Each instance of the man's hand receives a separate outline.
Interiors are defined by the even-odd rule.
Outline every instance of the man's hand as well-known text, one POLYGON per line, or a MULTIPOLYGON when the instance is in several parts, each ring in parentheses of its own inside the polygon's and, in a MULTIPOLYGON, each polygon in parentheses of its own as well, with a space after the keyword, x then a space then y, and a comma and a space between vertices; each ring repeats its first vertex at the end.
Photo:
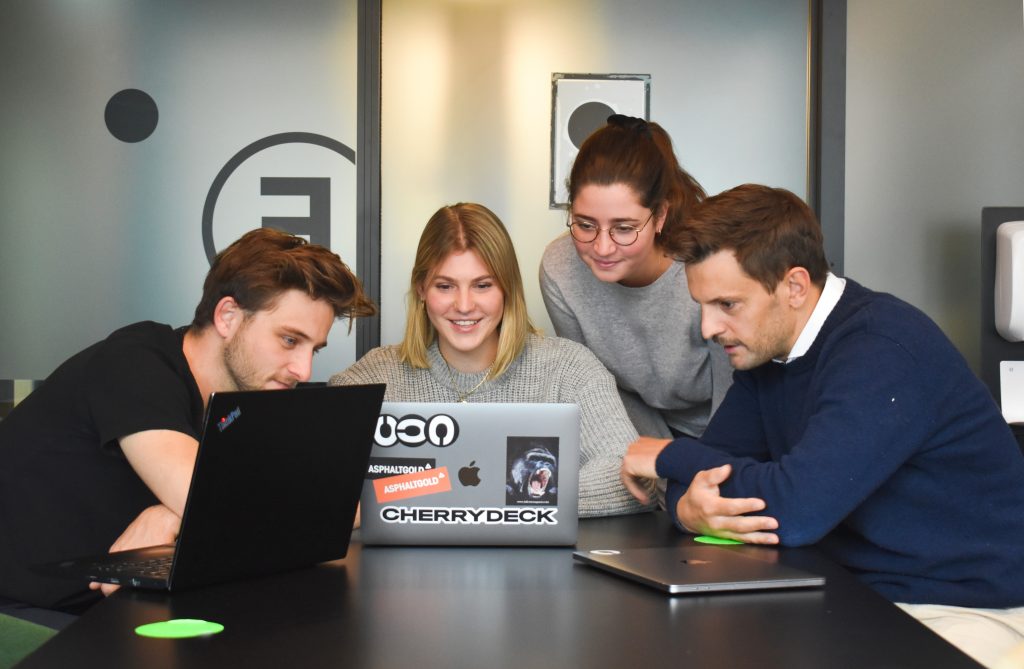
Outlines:
POLYGON ((659 454, 671 440, 648 437, 641 437, 629 446, 622 462, 620 473, 623 484, 632 495, 643 504, 649 504, 652 482, 658 478, 656 470, 656 460, 659 454))
POLYGON ((760 511, 766 508, 765 502, 758 498, 725 498, 721 496, 719 486, 731 475, 731 465, 726 465, 699 472, 694 478, 687 491, 677 504, 676 515, 682 525, 693 532, 738 540, 746 543, 763 544, 778 544, 778 536, 770 531, 778 528, 778 520, 769 516, 747 516, 742 514, 760 511))
MULTIPOLYGON (((157 504, 142 511, 123 532, 110 548, 110 552, 113 552, 173 543, 177 538, 180 526, 180 518, 173 512, 162 504, 157 504)), ((93 590, 100 589, 104 595, 108 596, 118 589, 119 585, 93 582, 88 586, 93 590)))

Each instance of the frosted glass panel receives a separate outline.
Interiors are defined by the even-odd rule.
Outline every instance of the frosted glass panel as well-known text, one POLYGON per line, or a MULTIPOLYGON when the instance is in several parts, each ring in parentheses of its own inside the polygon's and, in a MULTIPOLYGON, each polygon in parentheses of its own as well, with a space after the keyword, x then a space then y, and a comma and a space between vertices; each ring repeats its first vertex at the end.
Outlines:
MULTIPOLYGON (((203 238, 204 211, 218 250, 248 229, 289 220, 332 248, 356 269, 355 184, 357 28, 356 0, 310 0, 300 4, 243 0, 204 2, 38 0, 8 4, 0 29, 0 88, 5 92, 0 111, 0 307, 0 378, 42 379, 64 358, 122 325, 146 319, 181 325, 190 322, 208 264, 203 238), (110 100, 124 88, 142 91, 153 101, 150 109, 117 108, 110 100), (248 147, 246 159, 229 171, 213 204, 207 204, 216 178, 248 147), (285 133, 294 140, 263 147, 258 143, 285 133), (143 138, 146 120, 156 126, 143 138)), ((315 360, 314 380, 323 380, 355 359, 355 338, 340 321, 332 332, 328 348, 315 360)))

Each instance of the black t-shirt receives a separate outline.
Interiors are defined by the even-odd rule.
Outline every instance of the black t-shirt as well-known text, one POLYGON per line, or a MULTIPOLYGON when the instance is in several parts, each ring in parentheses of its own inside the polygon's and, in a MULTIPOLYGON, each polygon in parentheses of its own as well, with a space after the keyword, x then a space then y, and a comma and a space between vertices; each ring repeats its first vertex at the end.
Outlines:
POLYGON ((167 429, 199 438, 203 416, 203 400, 183 352, 184 328, 175 330, 166 325, 143 321, 119 330, 67 360, 0 423, 0 596, 50 608, 73 608, 96 597, 85 582, 47 578, 34 574, 30 566, 106 551, 136 516, 158 501, 126 461, 117 439, 144 430, 167 429))

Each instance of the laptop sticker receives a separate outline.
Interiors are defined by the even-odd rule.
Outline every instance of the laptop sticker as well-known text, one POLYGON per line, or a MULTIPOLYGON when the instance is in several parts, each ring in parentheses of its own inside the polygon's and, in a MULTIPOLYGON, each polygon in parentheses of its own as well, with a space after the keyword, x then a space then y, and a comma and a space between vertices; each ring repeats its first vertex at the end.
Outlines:
POLYGON ((443 414, 438 414, 425 418, 417 414, 398 416, 383 414, 379 416, 374 436, 375 443, 382 447, 391 447, 397 445, 412 447, 427 445, 443 448, 452 445, 459 437, 459 426, 453 417, 443 414))
POLYGON ((509 436, 507 440, 507 460, 506 505, 557 505, 558 467, 558 437, 523 437, 509 436))
POLYGON ((371 480, 392 477, 404 474, 417 473, 436 468, 436 458, 405 458, 371 457, 366 478, 371 480))
POLYGON ((443 466, 439 468, 373 480, 377 502, 381 504, 399 500, 450 491, 451 485, 447 468, 443 466))

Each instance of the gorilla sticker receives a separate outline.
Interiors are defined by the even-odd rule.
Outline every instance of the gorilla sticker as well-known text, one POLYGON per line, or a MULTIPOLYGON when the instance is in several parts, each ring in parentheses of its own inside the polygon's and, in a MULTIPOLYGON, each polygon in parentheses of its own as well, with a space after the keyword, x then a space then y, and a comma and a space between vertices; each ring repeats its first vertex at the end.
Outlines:
POLYGON ((507 461, 506 504, 513 505, 557 505, 558 437, 507 437, 507 461))

